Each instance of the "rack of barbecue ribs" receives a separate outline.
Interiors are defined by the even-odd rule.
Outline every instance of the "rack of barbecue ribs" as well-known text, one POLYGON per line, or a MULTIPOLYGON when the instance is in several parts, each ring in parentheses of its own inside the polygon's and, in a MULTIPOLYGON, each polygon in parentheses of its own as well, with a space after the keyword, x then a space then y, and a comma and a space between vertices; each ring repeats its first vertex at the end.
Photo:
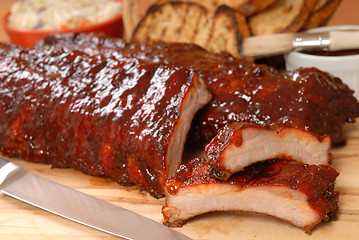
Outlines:
POLYGON ((108 57, 138 59, 145 62, 156 63, 161 62, 178 66, 185 66, 195 70, 206 83, 213 96, 211 102, 199 111, 193 120, 189 138, 195 145, 208 143, 217 133, 219 129, 232 122, 245 122, 273 128, 289 127, 309 131, 320 136, 329 136, 334 144, 342 143, 345 139, 342 128, 345 122, 353 122, 359 115, 359 104, 353 95, 353 91, 339 79, 317 69, 311 68, 304 68, 289 72, 262 65, 250 63, 240 59, 234 58, 228 54, 214 54, 192 44, 153 42, 125 42, 120 40, 90 35, 54 35, 37 44, 37 48, 66 49, 70 51, 80 49, 91 55, 101 54, 108 57))
MULTIPOLYGON (((10 44, 0 44, 0 152, 11 157, 19 157, 30 161, 51 163, 55 167, 72 167, 92 175, 108 177, 124 185, 135 184, 155 197, 164 196, 167 181, 180 166, 187 134, 208 142, 216 135, 217 131, 231 122, 244 122, 258 126, 264 131, 268 129, 283 133, 284 129, 296 129, 294 136, 299 139, 300 133, 310 133, 310 142, 322 142, 325 149, 330 141, 337 143, 344 141, 342 127, 345 122, 353 122, 359 114, 359 104, 353 96, 353 91, 338 79, 316 69, 302 69, 292 72, 281 71, 267 66, 249 63, 226 54, 212 54, 192 44, 146 43, 132 42, 95 35, 66 34, 49 36, 29 50, 10 44)), ((308 193, 291 192, 287 186, 286 191, 294 194, 307 203, 308 193)), ((319 216, 326 220, 324 213, 335 212, 334 208, 326 209, 319 216)), ((312 223, 297 225, 304 228, 320 221, 316 218, 312 223)), ((314 195, 321 194, 324 189, 311 189, 314 195)), ((308 174, 309 169, 305 167, 299 174, 308 174)), ((328 151, 323 151, 323 158, 328 159, 328 151)), ((308 205, 307 209, 312 216, 312 205, 308 205)), ((227 172, 235 176, 236 168, 227 172)), ((301 166, 307 165, 298 161, 292 161, 301 166)), ((248 174, 246 169, 241 169, 239 173, 248 174)), ((336 200, 335 192, 328 194, 336 200)), ((294 189, 303 185, 289 187, 294 189)), ((260 168, 265 172, 269 168, 260 168)), ((285 215, 276 217, 285 219, 285 215)))
POLYGON ((176 227, 183 225, 187 220, 203 213, 214 211, 250 211, 271 216, 292 224, 303 229, 309 234, 314 226, 333 217, 337 211, 338 193, 334 191, 334 183, 338 173, 332 168, 326 165, 310 165, 291 160, 281 160, 275 159, 256 163, 233 175, 226 181, 217 180, 211 173, 212 168, 208 160, 197 158, 188 163, 181 166, 174 176, 168 180, 165 190, 166 194, 166 202, 162 209, 165 225, 176 227))
POLYGON ((156 197, 163 196, 163 187, 167 179, 179 166, 187 134, 194 114, 204 105, 210 101, 211 96, 204 83, 196 72, 188 68, 162 64, 142 63, 136 60, 120 60, 99 56, 91 56, 79 50, 65 52, 60 49, 55 50, 41 49, 24 49, 11 45, 1 45, 0 82, 0 149, 3 154, 13 157, 20 157, 31 161, 51 163, 55 167, 73 167, 89 174, 111 178, 125 185, 136 184, 156 197))

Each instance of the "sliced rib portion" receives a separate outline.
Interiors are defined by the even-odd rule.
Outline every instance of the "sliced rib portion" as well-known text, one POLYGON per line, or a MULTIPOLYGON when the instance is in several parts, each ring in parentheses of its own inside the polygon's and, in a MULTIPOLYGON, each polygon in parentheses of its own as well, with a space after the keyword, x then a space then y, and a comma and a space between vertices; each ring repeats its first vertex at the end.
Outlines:
MULTIPOLYGON (((345 140, 343 129, 344 122, 353 122, 359 115, 359 104, 353 95, 353 91, 339 79, 317 69, 313 68, 303 68, 290 72, 275 72, 269 68, 262 65, 244 66, 242 70, 235 69, 227 75, 221 74, 221 81, 210 80, 208 86, 213 95, 212 101, 197 114, 192 125, 192 138, 208 143, 217 133, 217 131, 228 123, 237 122, 246 122, 268 127, 281 129, 283 127, 309 131, 320 136, 326 135, 330 137, 333 143, 339 143, 345 140)), ((230 70, 222 69, 223 73, 230 70)))
POLYGON ((8 156, 24 158, 31 161, 52 163, 54 167, 72 167, 92 175, 108 177, 126 185, 136 184, 156 197, 163 196, 163 188, 168 176, 175 172, 181 163, 183 148, 192 119, 197 110, 210 101, 210 94, 200 76, 189 68, 170 65, 140 62, 136 59, 117 59, 101 55, 92 56, 80 50, 67 50, 59 48, 46 48, 24 49, 10 45, 0 45, 0 151, 8 156))
POLYGON ((287 159, 300 161, 304 163, 317 165, 322 164, 328 164, 330 159, 330 152, 331 142, 329 137, 318 138, 318 136, 306 131, 293 128, 283 128, 279 130, 275 130, 252 124, 239 123, 228 124, 222 128, 206 147, 206 151, 207 157, 210 161, 214 169, 216 177, 225 180, 229 178, 232 174, 242 170, 245 167, 253 163, 270 159, 287 159))
POLYGON ((309 233, 314 226, 322 221, 328 221, 337 212, 338 193, 334 191, 334 183, 338 173, 332 168, 326 165, 309 165, 290 160, 271 160, 257 163, 234 175, 228 180, 224 182, 212 177, 210 164, 203 159, 194 159, 189 163, 180 167, 175 176, 168 181, 165 188, 166 196, 166 203, 162 210, 164 218, 164 224, 174 227, 183 225, 190 218, 210 211, 249 211, 272 216, 299 227, 309 233))

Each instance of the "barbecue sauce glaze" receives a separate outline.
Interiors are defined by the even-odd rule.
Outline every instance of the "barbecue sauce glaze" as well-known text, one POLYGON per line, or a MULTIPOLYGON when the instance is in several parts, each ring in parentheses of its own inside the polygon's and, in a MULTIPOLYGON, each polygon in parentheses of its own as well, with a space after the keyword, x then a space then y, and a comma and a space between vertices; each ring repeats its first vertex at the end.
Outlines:
POLYGON ((157 198, 163 194, 163 186, 167 177, 164 161, 169 138, 178 118, 182 100, 194 79, 201 77, 207 84, 213 96, 213 101, 198 113, 192 127, 192 139, 196 138, 206 143, 219 129, 229 122, 242 121, 269 126, 273 125, 305 129, 321 135, 328 134, 334 143, 343 141, 342 125, 346 122, 353 122, 355 117, 359 115, 359 104, 352 95, 352 91, 338 79, 315 69, 303 69, 287 73, 262 65, 257 65, 233 58, 227 54, 211 54, 196 45, 155 43, 134 43, 92 35, 67 34, 50 36, 32 49, 24 49, 11 45, 1 45, 0 80, 0 151, 8 156, 25 158, 32 161, 52 163, 56 167, 72 167, 93 175, 111 178, 125 185, 137 184, 157 198))
POLYGON ((79 47, 89 54, 102 54, 109 57, 134 58, 144 62, 172 64, 176 66, 185 66, 195 70, 206 83, 213 96, 212 101, 197 114, 193 122, 189 140, 196 145, 208 143, 217 133, 217 131, 228 123, 240 121, 274 128, 293 127, 310 131, 320 136, 327 135, 331 137, 333 143, 342 143, 344 139, 342 127, 345 122, 354 122, 359 115, 359 104, 353 95, 353 91, 339 79, 317 69, 313 68, 303 68, 290 72, 283 71, 263 65, 255 64, 234 58, 227 53, 213 54, 193 44, 146 42, 147 43, 126 42, 97 36, 81 35, 75 35, 64 37, 55 35, 42 42, 39 47, 46 45, 71 48, 75 49, 79 47))
POLYGON ((178 122, 183 100, 198 77, 191 69, 158 63, 142 63, 134 59, 118 59, 101 56, 91 56, 79 50, 54 49, 50 48, 26 49, 6 45, 1 47, 0 82, 0 152, 12 157, 20 157, 31 161, 52 163, 54 167, 72 167, 88 174, 107 177, 126 185, 136 184, 158 198, 163 195, 163 186, 167 180, 166 157, 169 142, 173 135, 174 128, 178 122))

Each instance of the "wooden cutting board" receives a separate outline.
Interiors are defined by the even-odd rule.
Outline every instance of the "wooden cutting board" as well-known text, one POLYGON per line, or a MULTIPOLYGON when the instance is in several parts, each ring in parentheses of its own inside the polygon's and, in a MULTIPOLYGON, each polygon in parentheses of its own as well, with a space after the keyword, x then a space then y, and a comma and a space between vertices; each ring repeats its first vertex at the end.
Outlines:
MULTIPOLYGON (((346 125, 345 130, 347 138, 347 145, 333 148, 333 167, 341 173, 337 180, 336 190, 340 192, 339 211, 336 219, 318 226, 313 230, 312 235, 305 234, 303 230, 267 216, 240 212, 210 213, 194 218, 183 227, 177 230, 194 239, 259 239, 263 240, 272 239, 308 239, 312 240, 321 239, 359 239, 359 123, 346 125)), ((4 195, 0 193, 0 239, 34 239, 39 240, 72 239, 76 240, 99 239, 119 239, 112 236, 54 215, 4 195)), ((11 160, 30 171, 41 176, 118 205, 160 222, 162 218, 161 209, 165 199, 155 199, 145 193, 140 193, 136 187, 126 188, 110 180, 89 176, 72 169, 52 169, 50 165, 30 163, 20 160, 11 160)))

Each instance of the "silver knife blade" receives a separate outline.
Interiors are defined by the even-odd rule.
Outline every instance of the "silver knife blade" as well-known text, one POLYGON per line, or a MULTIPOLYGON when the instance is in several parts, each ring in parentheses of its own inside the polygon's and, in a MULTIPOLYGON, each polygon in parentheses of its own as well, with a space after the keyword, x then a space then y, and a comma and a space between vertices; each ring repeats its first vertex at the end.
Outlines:
POLYGON ((125 239, 144 240, 166 240, 170 239, 191 240, 188 237, 151 219, 145 217, 110 203, 65 186, 33 174, 21 167, 0 157, 0 191, 5 194, 32 205, 63 217, 82 224, 108 233, 125 239))

